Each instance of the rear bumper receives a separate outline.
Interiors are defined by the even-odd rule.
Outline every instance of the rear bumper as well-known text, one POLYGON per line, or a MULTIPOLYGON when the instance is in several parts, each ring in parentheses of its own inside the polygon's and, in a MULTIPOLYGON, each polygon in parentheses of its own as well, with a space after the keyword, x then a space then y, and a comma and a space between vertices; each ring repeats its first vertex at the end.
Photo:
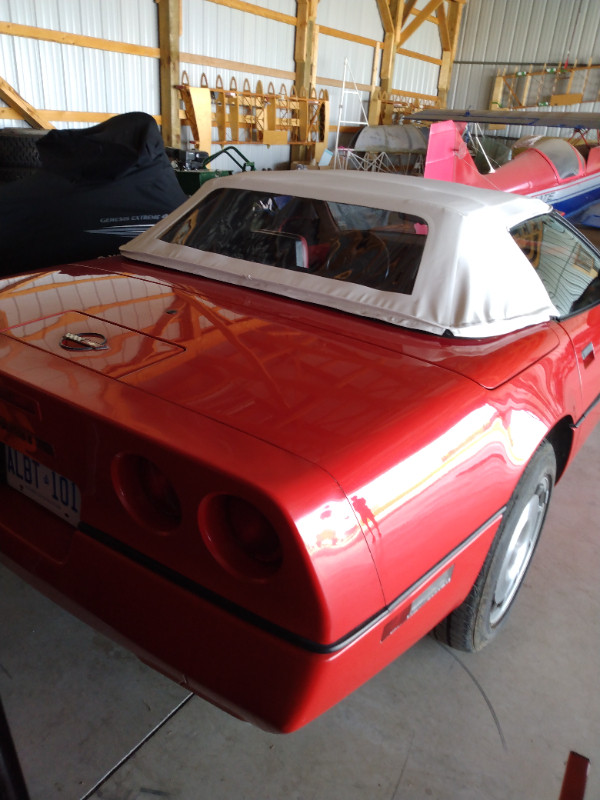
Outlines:
POLYGON ((499 521, 495 519, 475 534, 454 560, 446 560, 430 573, 419 591, 445 570, 451 569, 452 579, 413 616, 406 613, 418 590, 408 592, 341 642, 330 646, 307 642, 275 626, 263 625, 236 607, 185 581, 178 581, 150 562, 144 563, 110 546, 110 539, 97 532, 71 529, 67 538, 62 522, 43 511, 44 527, 29 526, 27 542, 17 534, 22 498, 6 487, 0 487, 0 506, 6 509, 0 520, 0 557, 4 563, 66 609, 133 651, 139 658, 172 679, 235 716, 274 732, 291 732, 319 716, 411 646, 463 599, 479 570, 499 521), (56 545, 55 527, 61 530, 60 546, 56 545), (32 527, 37 529, 37 542, 30 537, 32 527), (50 552, 45 544, 55 542, 50 552))

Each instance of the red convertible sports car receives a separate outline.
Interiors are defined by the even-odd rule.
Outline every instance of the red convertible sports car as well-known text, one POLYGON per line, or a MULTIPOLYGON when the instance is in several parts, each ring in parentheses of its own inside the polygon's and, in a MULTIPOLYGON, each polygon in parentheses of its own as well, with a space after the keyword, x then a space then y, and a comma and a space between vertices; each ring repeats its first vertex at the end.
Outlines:
POLYGON ((446 183, 366 173, 305 171, 246 174, 210 181, 192 198, 113 257, 15 276, 0 282, 0 432, 3 472, 0 488, 0 551, 5 563, 71 610, 128 646, 144 660, 223 709, 270 730, 290 731, 310 722, 432 630, 447 644, 470 651, 481 649, 502 627, 532 558, 555 483, 600 415, 600 353, 599 253, 540 200, 446 183))

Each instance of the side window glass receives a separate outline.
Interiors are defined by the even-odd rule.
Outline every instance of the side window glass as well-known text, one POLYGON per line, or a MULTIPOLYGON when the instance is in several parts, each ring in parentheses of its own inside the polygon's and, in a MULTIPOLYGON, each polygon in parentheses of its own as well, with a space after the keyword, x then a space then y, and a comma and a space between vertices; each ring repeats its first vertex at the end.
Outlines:
POLYGON ((587 308, 600 300, 600 260, 593 250, 555 214, 550 214, 527 221, 511 230, 513 237, 536 271, 543 283, 550 297, 562 316, 587 308))

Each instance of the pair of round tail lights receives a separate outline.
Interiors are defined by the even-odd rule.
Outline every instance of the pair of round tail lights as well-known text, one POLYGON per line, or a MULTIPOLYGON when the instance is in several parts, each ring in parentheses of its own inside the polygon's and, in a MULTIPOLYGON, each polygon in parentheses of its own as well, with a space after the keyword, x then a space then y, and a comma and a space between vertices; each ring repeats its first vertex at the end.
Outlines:
MULTIPOLYGON (((244 498, 223 492, 208 494, 202 498, 197 509, 197 524, 200 535, 209 552, 222 567, 237 576, 260 580, 269 577, 279 569, 282 559, 281 541, 273 525, 261 510, 244 498)), ((180 528, 185 516, 176 489, 164 471, 148 458, 134 454, 121 454, 114 459, 112 469, 112 482, 119 499, 130 516, 141 526, 159 534, 168 535, 180 528)))

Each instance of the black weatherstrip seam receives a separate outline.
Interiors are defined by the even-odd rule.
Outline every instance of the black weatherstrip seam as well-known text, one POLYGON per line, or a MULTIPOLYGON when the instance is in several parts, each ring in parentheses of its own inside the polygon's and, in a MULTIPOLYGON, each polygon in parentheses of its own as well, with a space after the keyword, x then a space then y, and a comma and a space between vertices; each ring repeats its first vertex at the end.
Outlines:
POLYGON ((149 557, 128 545, 86 523, 80 523, 77 529, 98 543, 126 557, 140 566, 237 618, 306 651, 324 655, 336 653, 351 644, 378 624, 429 581, 434 574, 448 565, 466 549, 492 524, 504 514, 504 506, 474 532, 459 544, 446 556, 393 601, 337 641, 330 644, 324 644, 310 640, 262 617, 174 570, 149 557))
POLYGON ((596 407, 600 402, 600 395, 598 395, 594 401, 590 405, 582 415, 577 422, 573 423, 572 428, 576 429, 581 426, 587 417, 596 407))

